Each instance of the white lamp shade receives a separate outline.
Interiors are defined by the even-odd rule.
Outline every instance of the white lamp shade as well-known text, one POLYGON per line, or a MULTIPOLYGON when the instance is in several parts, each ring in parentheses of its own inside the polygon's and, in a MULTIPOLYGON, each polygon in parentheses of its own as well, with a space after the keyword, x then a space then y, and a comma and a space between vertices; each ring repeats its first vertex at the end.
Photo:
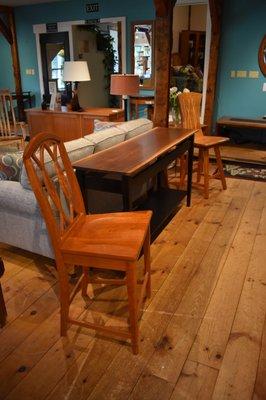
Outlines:
POLYGON ((63 76, 63 80, 69 82, 91 81, 90 74, 88 68, 87 62, 85 61, 65 61, 64 65, 63 76))
POLYGON ((117 95, 129 95, 133 96, 139 94, 139 77, 138 75, 128 74, 114 74, 112 75, 111 76, 111 81, 110 94, 117 95))

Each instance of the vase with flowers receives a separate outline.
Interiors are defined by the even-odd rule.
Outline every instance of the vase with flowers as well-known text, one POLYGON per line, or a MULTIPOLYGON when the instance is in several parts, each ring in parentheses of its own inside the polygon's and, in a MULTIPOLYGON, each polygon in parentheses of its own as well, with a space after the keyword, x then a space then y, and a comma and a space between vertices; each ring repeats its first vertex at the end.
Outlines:
MULTIPOLYGON (((169 98, 170 114, 172 118, 173 123, 176 125, 180 123, 181 123, 181 119, 180 108, 179 104, 178 97, 182 92, 177 90, 179 89, 176 87, 171 87, 170 90, 169 98)), ((185 88, 184 88, 183 92, 186 93, 186 92, 190 92, 189 89, 185 88)))

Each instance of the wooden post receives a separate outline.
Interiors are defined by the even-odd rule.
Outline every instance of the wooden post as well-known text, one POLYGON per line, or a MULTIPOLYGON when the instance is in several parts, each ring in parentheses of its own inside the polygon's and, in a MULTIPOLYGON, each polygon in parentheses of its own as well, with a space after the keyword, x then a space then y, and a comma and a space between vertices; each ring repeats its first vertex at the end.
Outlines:
POLYGON ((170 72, 171 64, 172 38, 172 31, 173 9, 175 1, 171 0, 154 0, 155 10, 156 8, 155 33, 156 31, 155 40, 155 93, 154 114, 154 118, 153 120, 154 126, 161 126, 168 127, 169 102, 170 72))
POLYGON ((207 86, 207 90, 205 112, 205 116, 204 121, 207 126, 207 134, 210 134, 211 131, 213 114, 216 89, 217 74, 218 68, 219 54, 220 34, 221 28, 221 24, 222 4, 221 0, 209 0, 212 30, 211 31, 210 57, 209 64, 209 68, 207 86))
POLYGON ((13 8, 4 6, 0 6, 0 11, 6 14, 8 18, 8 27, 0 18, 0 31, 4 36, 9 43, 11 47, 12 61, 14 78, 15 82, 15 89, 17 97, 18 113, 19 121, 25 120, 24 106, 22 94, 22 89, 20 69, 17 41, 15 23, 13 8))

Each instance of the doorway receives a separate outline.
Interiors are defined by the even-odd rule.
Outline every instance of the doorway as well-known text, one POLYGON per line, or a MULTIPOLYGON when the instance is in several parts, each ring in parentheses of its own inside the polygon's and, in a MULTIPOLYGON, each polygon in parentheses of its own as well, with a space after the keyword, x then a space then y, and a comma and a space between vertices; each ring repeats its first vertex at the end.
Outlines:
POLYGON ((92 21, 92 23, 87 23, 72 26, 73 46, 73 57, 75 61, 82 60, 87 62, 91 77, 91 81, 87 82, 80 82, 78 90, 79 94, 79 100, 82 108, 93 107, 118 107, 117 98, 110 95, 110 78, 112 73, 121 73, 122 69, 121 42, 121 22, 98 22, 92 21))
POLYGON ((192 91, 201 92, 202 94, 201 121, 203 124, 205 109, 207 83, 209 64, 210 41, 211 35, 211 25, 208 1, 198 0, 178 0, 174 8, 173 17, 173 40, 171 70, 171 77, 170 84, 177 87, 181 92, 185 87, 192 91))

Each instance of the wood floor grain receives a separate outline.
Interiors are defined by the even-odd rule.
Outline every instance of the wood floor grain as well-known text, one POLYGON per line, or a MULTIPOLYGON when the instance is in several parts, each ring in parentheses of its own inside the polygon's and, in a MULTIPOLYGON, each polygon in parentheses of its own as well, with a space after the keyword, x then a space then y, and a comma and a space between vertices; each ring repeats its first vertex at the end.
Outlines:
MULTIPOLYGON (((188 208, 184 205, 152 245, 152 297, 144 306, 141 327, 140 355, 134 356, 128 344, 99 336, 92 331, 72 325, 66 338, 59 337, 59 294, 56 272, 53 261, 0 243, 0 255, 5 262, 6 272, 1 282, 7 306, 8 318, 6 326, 0 330, 0 399, 22 400, 125 400, 179 400, 210 399, 261 400, 266 399, 265 373, 266 369, 266 261, 266 183, 243 180, 227 179, 228 188, 225 192, 220 189, 220 182, 213 181, 209 199, 205 201, 197 190, 193 190, 192 207, 188 208)), ((103 311, 109 314, 102 319, 107 325, 111 320, 121 324, 127 317, 125 290, 118 287, 97 287, 95 289, 95 302, 84 305, 79 295, 75 300, 71 312, 81 318, 99 318, 97 311, 103 311)))

